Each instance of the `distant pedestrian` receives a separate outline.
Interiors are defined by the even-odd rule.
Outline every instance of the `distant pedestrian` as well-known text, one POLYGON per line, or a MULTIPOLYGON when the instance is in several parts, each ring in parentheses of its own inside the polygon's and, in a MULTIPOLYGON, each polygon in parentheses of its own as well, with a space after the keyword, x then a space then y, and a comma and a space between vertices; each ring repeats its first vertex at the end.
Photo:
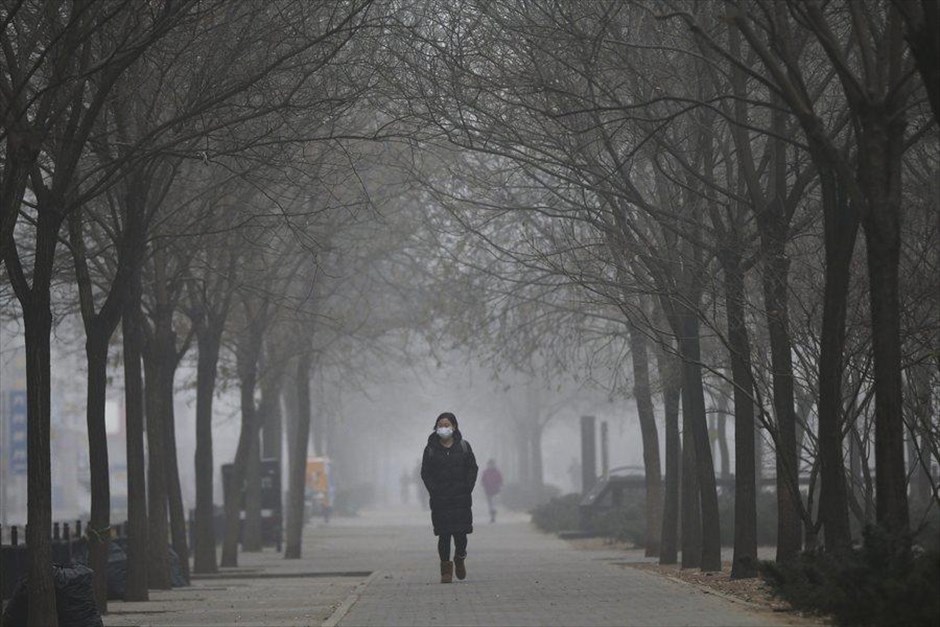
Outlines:
POLYGON ((472 492, 478 475, 478 466, 469 442, 463 439, 455 415, 449 412, 440 414, 428 439, 422 458, 421 477, 430 495, 430 507, 434 534, 439 537, 438 548, 441 565, 441 583, 450 583, 456 570, 457 579, 466 578, 467 535, 472 533, 472 492), (454 561, 450 561, 452 537, 454 544, 454 561))
POLYGON ((490 516, 490 522, 494 524, 496 517, 496 511, 494 503, 495 496, 500 492, 503 482, 503 478, 496 466, 495 460, 491 459, 487 462, 487 466, 482 475, 481 480, 487 500, 490 516))

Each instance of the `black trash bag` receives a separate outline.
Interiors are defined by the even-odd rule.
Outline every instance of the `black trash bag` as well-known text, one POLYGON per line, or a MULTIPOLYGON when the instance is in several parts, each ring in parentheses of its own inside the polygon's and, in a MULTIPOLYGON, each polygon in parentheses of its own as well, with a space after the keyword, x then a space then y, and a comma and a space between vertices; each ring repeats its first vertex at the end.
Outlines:
POLYGON ((113 540, 109 544, 109 552, 107 576, 108 599, 116 599, 121 600, 125 599, 127 575, 128 559, 125 550, 121 544, 113 540))
POLYGON ((26 581, 25 577, 22 577, 17 580, 8 604, 4 609, 0 623, 4 627, 26 627, 28 624, 28 605, 26 581))
MULTIPOLYGON (((64 566, 53 564, 53 575, 59 627, 103 627, 103 622, 95 603, 92 585, 93 571, 86 566, 79 564, 64 566)), ((18 581, 11 599, 3 614, 3 627, 28 627, 28 580, 24 577, 18 581)))
POLYGON ((178 555, 172 547, 168 545, 167 549, 170 563, 170 571, 171 587, 186 587, 190 586, 190 582, 183 572, 180 560, 178 555))

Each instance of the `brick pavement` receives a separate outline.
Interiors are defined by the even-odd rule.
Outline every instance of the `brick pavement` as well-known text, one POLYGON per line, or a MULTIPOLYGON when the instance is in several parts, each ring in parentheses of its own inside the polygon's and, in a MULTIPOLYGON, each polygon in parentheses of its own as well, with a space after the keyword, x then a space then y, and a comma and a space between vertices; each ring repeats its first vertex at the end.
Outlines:
POLYGON ((670 580, 622 566, 626 554, 621 551, 579 551, 555 537, 535 531, 523 516, 505 517, 497 524, 480 523, 470 537, 467 580, 440 585, 436 547, 426 512, 371 513, 354 522, 337 521, 333 526, 315 529, 311 537, 329 568, 358 568, 370 562, 378 572, 350 598, 339 626, 397 625, 773 625, 774 617, 670 580))
POLYGON ((622 565, 626 561, 638 559, 637 553, 614 550, 579 551, 558 538, 533 530, 525 515, 503 515, 497 524, 479 523, 469 541, 468 579, 440 585, 436 546, 427 511, 401 509, 367 512, 354 519, 335 519, 328 526, 316 520, 305 529, 304 559, 287 561, 272 550, 240 556, 240 567, 219 577, 195 580, 193 587, 152 593, 150 603, 111 602, 105 625, 307 625, 347 626, 390 625, 762 625, 785 624, 786 618, 766 613, 754 614, 749 608, 688 586, 622 565))

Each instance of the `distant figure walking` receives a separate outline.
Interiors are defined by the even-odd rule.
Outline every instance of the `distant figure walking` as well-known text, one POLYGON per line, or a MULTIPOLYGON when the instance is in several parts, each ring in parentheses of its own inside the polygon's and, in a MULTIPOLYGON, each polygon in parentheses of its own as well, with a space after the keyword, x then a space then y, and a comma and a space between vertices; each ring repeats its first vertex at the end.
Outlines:
POLYGON ((490 516, 490 522, 494 524, 496 517, 496 511, 494 503, 495 496, 500 492, 503 482, 503 478, 496 466, 495 460, 491 459, 487 462, 487 467, 482 474, 481 481, 486 495, 490 516))
POLYGON ((455 415, 448 412, 440 414, 435 423, 434 430, 429 436, 422 458, 421 477, 430 495, 430 505, 433 530, 438 539, 438 549, 441 565, 441 583, 451 583, 455 571, 459 580, 466 578, 467 535, 472 533, 472 492, 478 475, 478 466, 469 442, 462 438, 455 415), (452 537, 454 544, 454 561, 450 561, 452 537))

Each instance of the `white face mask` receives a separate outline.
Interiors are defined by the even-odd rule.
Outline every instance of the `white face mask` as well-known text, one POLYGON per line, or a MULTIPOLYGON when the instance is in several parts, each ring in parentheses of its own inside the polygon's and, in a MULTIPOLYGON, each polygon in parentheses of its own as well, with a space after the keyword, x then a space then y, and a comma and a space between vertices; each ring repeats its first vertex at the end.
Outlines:
POLYGON ((452 437, 454 430, 449 427, 440 427, 436 429, 437 435, 443 439, 447 439, 452 437))

